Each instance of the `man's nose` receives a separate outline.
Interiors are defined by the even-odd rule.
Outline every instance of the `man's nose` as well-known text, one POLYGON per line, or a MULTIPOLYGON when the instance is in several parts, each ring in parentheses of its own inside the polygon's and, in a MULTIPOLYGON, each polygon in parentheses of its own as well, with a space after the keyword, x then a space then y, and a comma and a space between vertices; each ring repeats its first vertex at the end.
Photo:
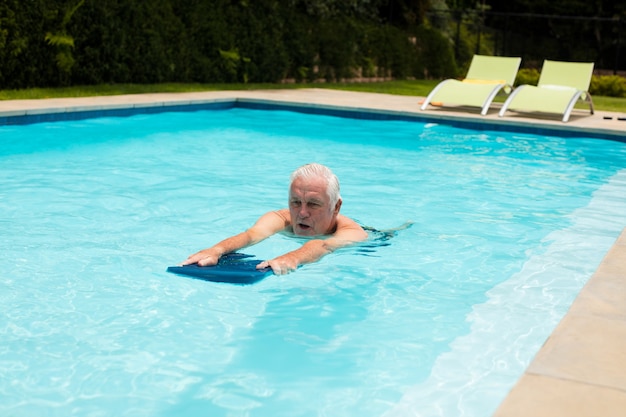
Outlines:
POLYGON ((299 212, 300 217, 307 217, 309 216, 309 212, 307 207, 306 205, 302 205, 299 212))

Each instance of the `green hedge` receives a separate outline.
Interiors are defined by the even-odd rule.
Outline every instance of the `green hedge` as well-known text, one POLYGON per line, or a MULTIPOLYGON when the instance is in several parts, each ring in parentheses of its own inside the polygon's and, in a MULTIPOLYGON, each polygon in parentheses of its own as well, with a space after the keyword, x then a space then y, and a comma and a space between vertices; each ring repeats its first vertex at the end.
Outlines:
MULTIPOLYGON (((612 97, 626 97, 626 78, 616 75, 593 75, 590 83, 589 92, 592 96, 594 95, 612 97)), ((524 84, 537 85, 540 75, 539 69, 520 69, 517 75, 515 82, 516 86, 524 84)))
POLYGON ((593 76, 591 82, 589 94, 600 96, 617 97, 626 97, 626 78, 615 75, 609 76, 593 76))
POLYGON ((384 76, 398 78, 448 77, 456 75, 456 67, 449 44, 437 31, 420 26, 398 27, 382 23, 365 6, 372 2, 358 2, 362 9, 354 10, 346 7, 327 10, 320 6, 327 3, 341 6, 342 2, 308 2, 301 0, 185 0, 4 0, 0 4, 0 88, 6 89, 111 83, 199 82, 206 83, 241 82, 278 82, 285 79, 308 81, 320 79, 337 80, 361 76, 384 76))

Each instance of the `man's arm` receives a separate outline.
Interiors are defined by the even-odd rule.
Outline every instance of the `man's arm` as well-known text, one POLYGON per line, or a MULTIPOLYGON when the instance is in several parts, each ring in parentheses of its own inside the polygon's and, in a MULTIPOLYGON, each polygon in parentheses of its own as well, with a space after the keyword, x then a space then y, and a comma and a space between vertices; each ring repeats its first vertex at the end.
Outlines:
POLYGON ((274 273, 278 275, 286 274, 295 271, 300 265, 315 262, 324 256, 338 249, 366 239, 368 235, 355 221, 343 216, 339 216, 337 220, 337 228, 334 234, 325 239, 317 239, 309 240, 299 248, 271 260, 265 261, 257 265, 257 268, 271 267, 274 273))
POLYGON ((287 226, 285 218, 281 216, 278 212, 268 212, 259 218, 255 224, 245 231, 234 236, 228 238, 207 249, 205 249, 189 256, 181 265, 187 265, 197 263, 201 266, 207 266, 217 264, 222 255, 253 245, 282 230, 287 226))

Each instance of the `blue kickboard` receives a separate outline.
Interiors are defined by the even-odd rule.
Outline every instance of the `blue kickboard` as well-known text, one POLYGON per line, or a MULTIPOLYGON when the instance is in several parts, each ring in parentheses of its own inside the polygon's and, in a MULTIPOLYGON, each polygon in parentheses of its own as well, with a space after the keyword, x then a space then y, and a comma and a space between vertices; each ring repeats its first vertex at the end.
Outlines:
POLYGON ((167 272, 213 282, 221 282, 245 285, 255 283, 274 273, 270 267, 256 270, 256 266, 263 261, 256 259, 251 260, 254 256, 236 252, 222 255, 217 265, 209 266, 200 266, 196 264, 181 266, 171 266, 167 268, 167 272))

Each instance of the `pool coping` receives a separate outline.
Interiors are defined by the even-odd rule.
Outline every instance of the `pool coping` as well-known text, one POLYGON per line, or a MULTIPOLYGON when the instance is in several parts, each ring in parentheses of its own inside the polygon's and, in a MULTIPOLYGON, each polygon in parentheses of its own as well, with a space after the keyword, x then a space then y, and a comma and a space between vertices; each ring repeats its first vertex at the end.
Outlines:
MULTIPOLYGON (((621 416, 626 408, 626 341, 626 262, 626 229, 625 227, 596 270, 580 292, 569 309, 495 413, 493 417, 552 417, 621 416)), ((293 90, 264 90, 147 94, 80 98, 0 101, 0 126, 58 120, 74 120, 103 116, 127 116, 132 114, 195 109, 240 107, 272 109, 283 109, 366 118, 410 119, 434 123, 440 122, 465 127, 493 130, 509 130, 539 134, 550 134, 568 137, 578 135, 626 142, 626 122, 621 120, 624 115, 611 112, 597 112, 593 115, 576 110, 567 124, 553 117, 515 115, 499 119, 496 107, 481 117, 475 109, 437 107, 422 112, 418 108, 419 97, 414 97, 320 89, 297 89, 293 90)))
POLYGON ((137 114, 151 114, 170 111, 187 111, 236 107, 267 109, 286 109, 304 112, 342 116, 349 116, 354 118, 408 120, 435 123, 443 122, 450 125, 470 129, 525 132, 530 134, 563 136, 567 137, 578 136, 584 131, 586 137, 614 140, 626 142, 626 120, 620 113, 598 112, 592 117, 588 116, 588 111, 573 111, 570 123, 563 123, 553 118, 532 118, 522 115, 501 118, 493 111, 485 116, 477 115, 473 109, 434 108, 430 111, 419 111, 417 104, 419 97, 364 93, 359 93, 321 89, 300 89, 295 90, 264 90, 188 93, 168 93, 55 99, 0 101, 0 126, 68 120, 77 120, 96 117, 121 117, 137 114), (378 103, 366 99, 361 102, 337 103, 337 93, 344 96, 357 94, 366 97, 386 98, 378 103), (327 100, 310 100, 306 93, 329 98, 327 100), (390 98, 397 102, 389 109, 390 98), (407 102, 403 106, 400 101, 407 102))

